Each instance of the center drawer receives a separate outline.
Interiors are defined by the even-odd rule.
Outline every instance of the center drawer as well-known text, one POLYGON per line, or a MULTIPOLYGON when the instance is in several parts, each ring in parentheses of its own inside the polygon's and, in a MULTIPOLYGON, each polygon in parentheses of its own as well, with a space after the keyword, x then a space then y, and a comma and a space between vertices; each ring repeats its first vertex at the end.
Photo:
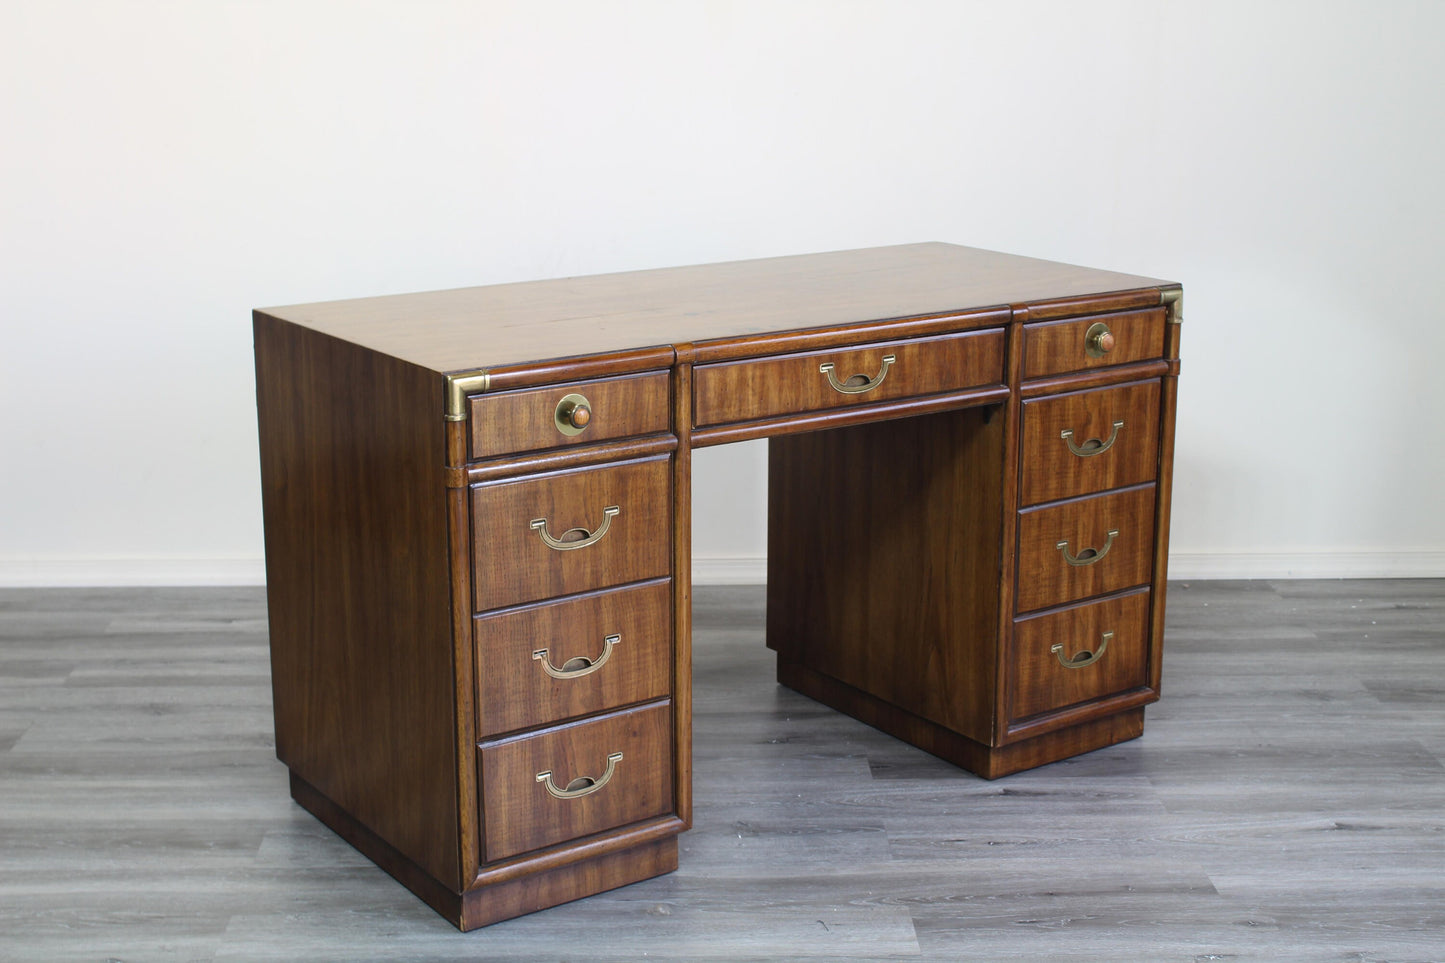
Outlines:
POLYGON ((672 509, 669 455, 656 458, 476 485, 472 489, 474 610, 482 611, 669 575, 670 571, 672 509))
POLYGON ((702 365, 694 369, 694 424, 698 427, 736 423, 819 410, 949 392, 1004 383, 1005 332, 1000 328, 921 339, 846 347, 766 358, 702 365))
POLYGON ((672 706, 664 702, 479 747, 483 795, 484 858, 486 862, 673 812, 672 706))

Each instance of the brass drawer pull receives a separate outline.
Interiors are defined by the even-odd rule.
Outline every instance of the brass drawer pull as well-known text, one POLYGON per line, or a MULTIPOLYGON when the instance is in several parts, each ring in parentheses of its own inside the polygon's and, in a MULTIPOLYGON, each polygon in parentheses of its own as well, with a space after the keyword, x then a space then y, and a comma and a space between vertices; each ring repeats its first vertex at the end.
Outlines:
POLYGON ((1081 446, 1074 443, 1072 429, 1066 429, 1062 431, 1060 437, 1064 440, 1073 454, 1079 457, 1089 457, 1101 454, 1110 449, 1117 439, 1120 431, 1124 426, 1124 421, 1120 420, 1112 423, 1112 431, 1107 441, 1096 439, 1090 439, 1081 446))
POLYGON ((883 357, 881 367, 877 375, 870 379, 860 374, 851 376, 843 381, 839 381, 834 371, 834 364, 830 362, 820 364, 819 371, 826 374, 831 387, 838 392, 848 394, 862 394, 877 388, 884 380, 891 366, 896 360, 896 355, 888 354, 883 357))
POLYGON ((620 506, 609 506, 603 509, 604 518, 602 523, 594 532, 588 533, 586 529, 576 528, 564 532, 560 538, 552 536, 547 529, 547 521, 544 517, 530 521, 530 528, 537 531, 541 539, 549 548, 559 551, 568 551, 583 548, 595 543, 604 537, 608 530, 612 518, 620 514, 620 506), (571 540, 566 537, 575 533, 581 533, 583 537, 571 540))
POLYGON ((1119 534, 1118 530, 1109 530, 1106 541, 1101 549, 1086 548, 1077 555, 1070 554, 1068 540, 1057 541, 1056 547, 1063 555, 1064 559, 1070 566, 1085 567, 1099 562, 1108 554, 1115 538, 1119 534))
POLYGON ((1104 357, 1115 347, 1116 338, 1106 323, 1100 322, 1095 322, 1087 329, 1085 337, 1085 350, 1088 357, 1096 359, 1104 357))
POLYGON ((1108 643, 1114 636, 1114 631, 1102 633, 1100 645, 1095 651, 1081 650, 1073 655, 1066 657, 1063 653, 1064 647, 1062 643, 1057 643, 1051 646, 1050 651, 1056 656, 1063 667, 1071 669, 1083 668, 1096 662, 1101 658, 1105 651, 1108 643))
POLYGON ((544 783, 548 793, 558 799, 575 799, 583 797, 599 790, 609 782, 615 771, 617 763, 623 759, 623 752, 615 752, 608 755, 606 769, 603 775, 596 779, 584 776, 574 779, 564 788, 558 788, 552 780, 552 770, 546 770, 536 774, 535 781, 544 783))
POLYGON ((553 678, 563 680, 580 678, 598 670, 607 662, 615 645, 620 644, 620 634, 605 636, 603 651, 595 660, 580 656, 570 659, 559 668, 553 665, 548 658, 549 649, 545 648, 532 652, 532 659, 541 662, 544 671, 553 678))

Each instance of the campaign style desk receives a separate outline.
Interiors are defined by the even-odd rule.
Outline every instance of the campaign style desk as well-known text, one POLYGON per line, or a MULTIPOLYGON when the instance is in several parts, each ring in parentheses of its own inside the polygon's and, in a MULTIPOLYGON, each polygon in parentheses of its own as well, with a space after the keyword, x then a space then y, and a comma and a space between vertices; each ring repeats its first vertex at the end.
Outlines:
POLYGON ((943 244, 883 248, 257 310, 254 323, 277 755, 290 769, 293 798, 459 927, 473 928, 670 871, 691 816, 690 453, 695 447, 769 437, 767 638, 781 683, 989 779, 1140 736, 1144 705, 1158 699, 1181 291, 1176 284, 943 244))

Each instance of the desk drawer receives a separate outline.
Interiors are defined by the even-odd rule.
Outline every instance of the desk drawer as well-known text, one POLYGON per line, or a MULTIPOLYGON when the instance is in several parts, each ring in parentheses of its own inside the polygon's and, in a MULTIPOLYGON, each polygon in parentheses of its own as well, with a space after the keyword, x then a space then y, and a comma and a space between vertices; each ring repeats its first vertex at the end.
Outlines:
POLYGON ((1158 359, 1163 356, 1165 336, 1165 311, 1162 307, 1151 309, 1024 325, 1023 378, 1038 378, 1118 364, 1158 359))
POLYGON ((1010 715, 1014 721, 1148 685, 1149 591, 1145 591, 1074 607, 1048 614, 1015 621, 1013 672, 1011 683, 1010 715))
POLYGON ((663 697, 670 693, 672 673, 672 586, 669 579, 633 587, 594 593, 475 619, 478 733, 484 737, 528 728, 663 697))
POLYGON ((1020 613, 1149 583, 1152 574, 1155 486, 1150 485, 1115 493, 1074 500, 1050 507, 1023 511, 1019 517, 1017 609, 1020 613))
POLYGON ((743 422, 799 413, 956 391, 1004 383, 1005 334, 1000 328, 917 340, 891 342, 700 366, 694 369, 694 422, 697 427, 743 422))
POLYGON ((609 440, 636 435, 670 430, 669 377, 667 371, 474 396, 469 403, 470 455, 472 459, 609 440))
POLYGON ((1028 505, 1155 480, 1157 474, 1160 382, 1152 381, 1045 397, 1024 402, 1021 505, 1028 505))
POLYGON ((485 861, 491 862, 545 846, 670 813, 673 809, 672 774, 672 706, 666 702, 480 747, 485 861))
POLYGON ((662 576, 670 575, 672 504, 668 456, 646 460, 478 485, 472 488, 474 551, 474 602, 477 612, 662 576))

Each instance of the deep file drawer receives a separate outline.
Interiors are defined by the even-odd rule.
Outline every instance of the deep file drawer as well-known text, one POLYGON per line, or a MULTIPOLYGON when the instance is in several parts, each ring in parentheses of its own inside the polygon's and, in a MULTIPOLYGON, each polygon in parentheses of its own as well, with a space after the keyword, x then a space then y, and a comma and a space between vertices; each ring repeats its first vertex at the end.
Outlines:
POLYGON ((1019 619, 1015 622, 1009 708, 1010 719, 1016 720, 1077 705, 1147 685, 1148 673, 1150 595, 1147 589, 1126 595, 1074 606, 1046 614, 1019 619))
POLYGON ((668 575, 671 567, 671 486, 668 457, 664 457, 477 485, 472 488, 475 610, 482 611, 668 575))
POLYGON ((1148 485, 1115 493, 1077 499, 1044 508, 1021 511, 1019 519, 1017 608, 1021 613, 1148 583, 1152 574, 1154 539, 1154 485, 1148 485))
POLYGON ((672 706, 668 701, 482 746, 478 749, 483 787, 484 861, 491 862, 527 851, 672 812, 672 706))
POLYGON ((529 728, 669 695, 672 678, 672 585, 669 579, 637 586, 596 592, 474 619, 478 733, 481 737, 529 728))

